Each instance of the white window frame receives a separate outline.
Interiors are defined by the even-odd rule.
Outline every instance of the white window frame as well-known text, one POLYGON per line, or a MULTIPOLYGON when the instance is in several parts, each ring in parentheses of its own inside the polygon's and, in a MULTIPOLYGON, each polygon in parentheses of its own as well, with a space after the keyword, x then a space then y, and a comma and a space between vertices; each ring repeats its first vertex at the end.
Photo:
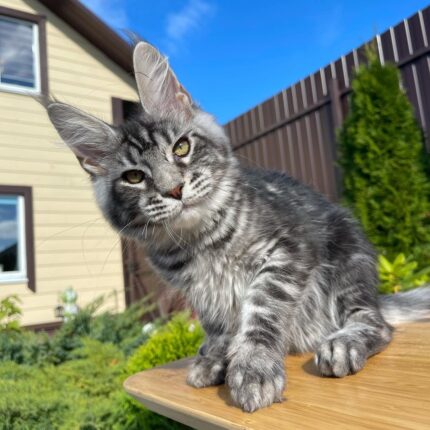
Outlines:
POLYGON ((33 41, 32 50, 34 59, 33 63, 35 82, 35 88, 21 86, 19 85, 4 83, 1 82, 1 69, 0 72, 0 90, 8 92, 27 94, 41 94, 41 73, 40 60, 39 37, 39 27, 38 23, 33 22, 22 19, 17 18, 13 18, 5 15, 0 14, 0 18, 13 22, 18 22, 16 23, 24 22, 32 26, 33 32, 33 41))
POLYGON ((26 249, 25 213, 25 200, 24 196, 18 195, 6 195, 9 197, 17 197, 17 214, 18 236, 17 248, 18 252, 17 259, 18 257, 18 266, 19 270, 15 271, 0 272, 0 283, 24 283, 28 282, 27 272, 26 249))

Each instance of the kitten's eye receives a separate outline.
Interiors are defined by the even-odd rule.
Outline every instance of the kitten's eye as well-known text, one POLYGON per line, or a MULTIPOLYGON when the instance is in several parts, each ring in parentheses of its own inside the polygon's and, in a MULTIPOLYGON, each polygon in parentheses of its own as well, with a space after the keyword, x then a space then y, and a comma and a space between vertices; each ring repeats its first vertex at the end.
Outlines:
POLYGON ((123 173, 122 176, 123 179, 131 184, 136 184, 142 182, 144 179, 145 175, 142 171, 138 170, 130 170, 123 173))
POLYGON ((175 144, 173 148, 173 152, 176 156, 180 157, 184 157, 189 154, 190 148, 190 143, 187 138, 182 138, 175 144))

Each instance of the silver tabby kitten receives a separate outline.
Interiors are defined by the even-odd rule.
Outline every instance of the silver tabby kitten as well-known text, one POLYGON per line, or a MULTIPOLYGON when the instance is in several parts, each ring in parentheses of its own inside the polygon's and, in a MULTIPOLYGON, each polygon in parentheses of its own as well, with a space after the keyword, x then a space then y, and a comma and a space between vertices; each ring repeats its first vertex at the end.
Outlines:
POLYGON ((91 176, 97 201, 106 218, 122 234, 138 240, 143 246, 154 267, 174 287, 181 289, 197 313, 208 336, 189 371, 188 383, 198 388, 227 382, 234 401, 244 410, 250 412, 281 400, 286 381, 283 359, 287 353, 314 351, 316 364, 322 375, 341 377, 361 370, 368 357, 382 350, 391 340, 392 328, 386 321, 424 317, 430 310, 430 288, 378 299, 376 287, 378 282, 374 251, 357 224, 346 210, 328 202, 324 197, 284 174, 243 169, 233 154, 224 131, 211 116, 198 108, 177 80, 166 59, 151 45, 141 42, 134 50, 135 75, 143 108, 141 113, 119 127, 113 127, 71 106, 55 101, 48 101, 47 108, 49 116, 62 138, 76 155, 82 166, 91 176))

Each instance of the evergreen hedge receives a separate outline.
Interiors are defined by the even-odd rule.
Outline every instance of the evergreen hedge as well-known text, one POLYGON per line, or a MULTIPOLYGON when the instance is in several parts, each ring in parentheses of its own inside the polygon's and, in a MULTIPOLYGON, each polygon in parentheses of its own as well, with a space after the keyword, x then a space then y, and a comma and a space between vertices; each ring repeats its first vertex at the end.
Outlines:
POLYGON ((368 52, 368 64, 359 68, 352 83, 352 94, 350 112, 339 134, 340 150, 340 164, 343 169, 343 195, 345 203, 351 207, 356 217, 360 220, 367 235, 379 251, 391 258, 400 253, 412 255, 420 261, 421 265, 428 264, 429 258, 430 230, 429 226, 430 206, 430 195, 429 180, 423 142, 423 135, 417 124, 412 107, 405 93, 401 88, 399 72, 394 65, 381 65, 375 54, 368 52))
POLYGON ((0 316, 0 430, 43 430, 47 429, 74 430, 182 430, 189 428, 152 412, 145 408, 125 393, 122 385, 125 378, 132 373, 195 354, 204 336, 203 331, 197 321, 190 320, 187 313, 178 314, 165 324, 160 321, 153 322, 151 330, 142 330, 141 317, 146 312, 142 303, 134 305, 120 314, 104 313, 93 316, 102 301, 98 300, 83 309, 51 337, 22 330, 17 326, 11 329, 0 316))

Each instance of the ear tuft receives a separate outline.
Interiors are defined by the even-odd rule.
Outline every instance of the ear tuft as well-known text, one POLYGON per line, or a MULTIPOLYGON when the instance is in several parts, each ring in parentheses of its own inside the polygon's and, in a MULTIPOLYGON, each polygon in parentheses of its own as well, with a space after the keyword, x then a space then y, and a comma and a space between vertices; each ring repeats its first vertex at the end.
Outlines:
POLYGON ((141 42, 136 45, 133 55, 134 69, 140 97, 144 109, 149 113, 160 117, 173 115, 178 116, 187 117, 191 115, 193 107, 191 98, 189 94, 179 82, 170 67, 167 58, 160 53, 156 48, 146 42, 141 42))
POLYGON ((45 105, 50 119, 62 139, 70 148, 79 160, 84 169, 93 174, 100 174, 103 170, 101 166, 104 157, 113 152, 117 145, 117 135, 115 130, 110 126, 101 120, 78 109, 70 105, 55 101, 47 101, 45 105), (89 166, 88 170, 85 166, 89 166))

